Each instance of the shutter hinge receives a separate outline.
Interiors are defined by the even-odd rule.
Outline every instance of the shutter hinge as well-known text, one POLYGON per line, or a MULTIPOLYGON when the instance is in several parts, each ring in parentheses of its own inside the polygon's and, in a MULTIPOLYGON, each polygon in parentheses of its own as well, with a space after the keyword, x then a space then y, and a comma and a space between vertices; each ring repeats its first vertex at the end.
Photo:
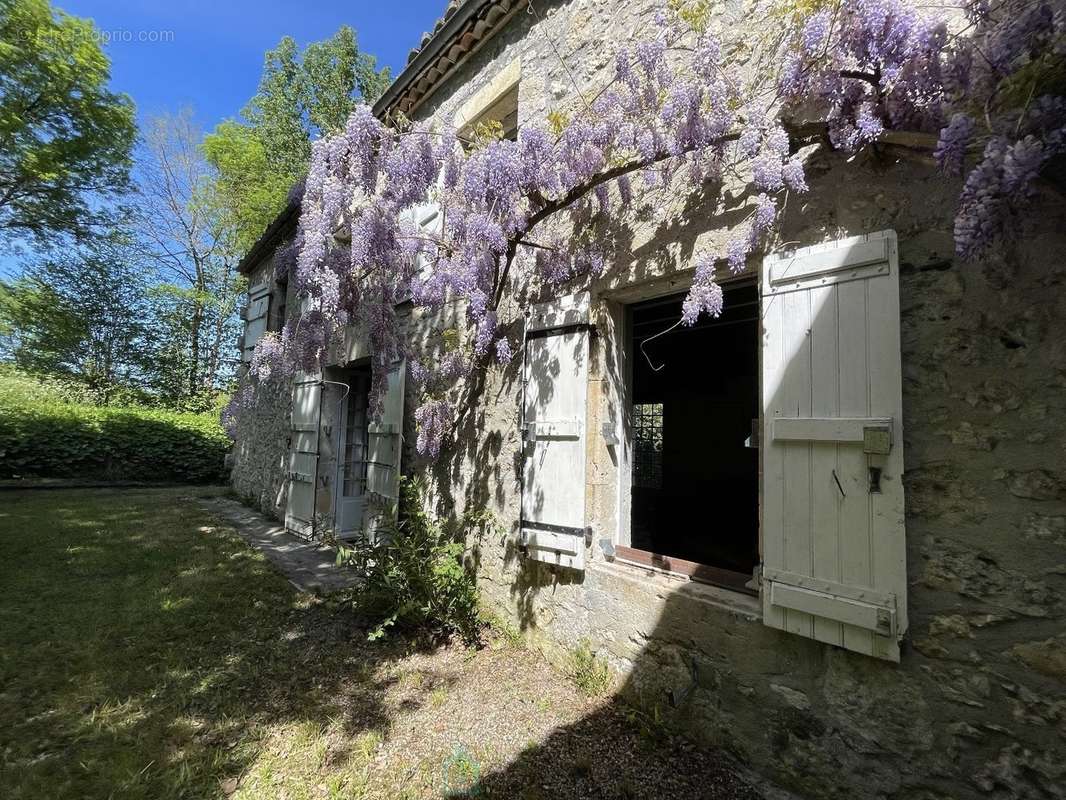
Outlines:
POLYGON ((744 584, 745 587, 758 592, 762 590, 763 582, 763 569, 762 564, 756 564, 753 569, 752 574, 752 578, 744 584))

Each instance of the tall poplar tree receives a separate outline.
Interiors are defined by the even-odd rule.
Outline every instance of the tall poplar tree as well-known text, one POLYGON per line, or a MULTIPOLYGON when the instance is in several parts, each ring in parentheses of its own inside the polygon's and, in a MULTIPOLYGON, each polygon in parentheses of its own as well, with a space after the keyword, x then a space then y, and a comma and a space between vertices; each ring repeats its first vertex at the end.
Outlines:
POLYGON ((375 58, 359 50, 354 29, 343 25, 331 38, 309 44, 301 53, 292 37, 284 37, 275 48, 266 53, 258 90, 241 112, 244 121, 226 120, 204 139, 204 154, 217 171, 216 195, 236 227, 238 248, 246 250, 259 236, 284 204, 288 191, 305 173, 310 157, 312 139, 340 130, 358 102, 371 102, 382 93, 390 81, 388 68, 377 70, 375 58))

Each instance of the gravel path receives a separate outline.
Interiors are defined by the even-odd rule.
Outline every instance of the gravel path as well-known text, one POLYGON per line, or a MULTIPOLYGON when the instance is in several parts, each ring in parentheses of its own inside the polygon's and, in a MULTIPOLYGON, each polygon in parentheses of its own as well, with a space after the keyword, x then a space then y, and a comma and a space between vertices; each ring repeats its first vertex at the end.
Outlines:
MULTIPOLYGON (((391 800, 454 797, 538 800, 577 798, 683 800, 777 800, 785 796, 775 790, 754 788, 730 758, 644 724, 633 710, 609 698, 589 699, 538 653, 517 639, 489 630, 484 647, 474 650, 455 644, 443 646, 395 638, 372 644, 341 593, 317 600, 304 595, 299 624, 287 645, 298 654, 292 677, 297 684, 322 687, 299 701, 306 714, 332 720, 315 732, 307 753, 295 752, 291 731, 283 728, 262 752, 261 763, 223 789, 236 799, 277 795, 278 774, 300 765, 312 773, 298 778, 298 786, 319 785, 306 796, 376 798, 391 800)), ((333 550, 296 540, 275 523, 226 498, 198 498, 199 503, 233 527, 302 590, 320 594, 355 584, 356 576, 333 565, 333 550)), ((279 685, 265 704, 285 707, 293 702, 291 686, 279 685)))
MULTIPOLYGON (((358 662, 367 666, 355 672, 351 691, 340 690, 336 716, 353 722, 362 718, 369 699, 366 689, 374 686, 373 711, 380 723, 357 796, 368 798, 426 798, 457 797, 535 800, 574 798, 689 800, 694 798, 757 800, 767 797, 744 779, 728 756, 699 748, 680 737, 645 732, 624 705, 608 699, 588 699, 537 652, 503 638, 491 638, 480 651, 453 645, 358 662)), ((318 646, 358 647, 372 653, 375 646, 362 643, 362 631, 338 635, 345 642, 328 643, 339 633, 336 629, 319 637, 318 646)), ((351 751, 351 733, 337 728, 328 749, 340 754, 351 751)))

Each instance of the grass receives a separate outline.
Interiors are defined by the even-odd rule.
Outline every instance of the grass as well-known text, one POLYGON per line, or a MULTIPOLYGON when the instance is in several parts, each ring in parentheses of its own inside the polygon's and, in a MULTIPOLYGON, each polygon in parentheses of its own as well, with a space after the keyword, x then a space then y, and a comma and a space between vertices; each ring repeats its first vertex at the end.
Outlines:
POLYGON ((618 797, 757 798, 728 773, 717 754, 670 746, 646 736, 609 698, 587 699, 608 691, 611 674, 587 645, 575 652, 571 680, 553 670, 537 652, 519 645, 521 636, 503 624, 481 650, 395 637, 372 643, 344 597, 318 599, 297 592, 229 528, 195 502, 202 489, 172 489, 19 491, 0 493, 0 797, 4 800, 97 798, 285 800, 438 800, 443 797, 536 798, 618 797))
POLYGON ((326 766, 337 796, 351 797, 365 774, 367 748, 349 747, 347 741, 379 736, 384 717, 371 696, 375 679, 352 683, 337 676, 360 672, 345 649, 313 647, 320 621, 330 615, 329 605, 300 595, 231 532, 216 530, 214 521, 191 501, 188 490, 154 490, 137 493, 96 490, 5 493, 0 500, 0 662, 0 796, 7 798, 119 797, 156 798, 322 796, 315 788, 326 766))
POLYGON ((606 661, 595 654, 587 641, 582 641, 570 654, 570 673, 575 684, 587 697, 599 697, 605 695, 611 687, 612 680, 610 670, 606 661))

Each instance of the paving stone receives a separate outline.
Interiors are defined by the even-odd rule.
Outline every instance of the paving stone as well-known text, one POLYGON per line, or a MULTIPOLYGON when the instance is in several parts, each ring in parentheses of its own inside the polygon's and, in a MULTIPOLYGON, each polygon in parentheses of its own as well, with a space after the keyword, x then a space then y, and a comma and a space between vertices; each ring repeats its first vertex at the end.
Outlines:
POLYGON ((336 564, 336 549, 321 543, 306 541, 287 532, 279 523, 228 498, 199 499, 200 504, 232 525, 242 537, 263 554, 298 590, 318 594, 339 591, 357 585, 361 578, 350 568, 336 564))

